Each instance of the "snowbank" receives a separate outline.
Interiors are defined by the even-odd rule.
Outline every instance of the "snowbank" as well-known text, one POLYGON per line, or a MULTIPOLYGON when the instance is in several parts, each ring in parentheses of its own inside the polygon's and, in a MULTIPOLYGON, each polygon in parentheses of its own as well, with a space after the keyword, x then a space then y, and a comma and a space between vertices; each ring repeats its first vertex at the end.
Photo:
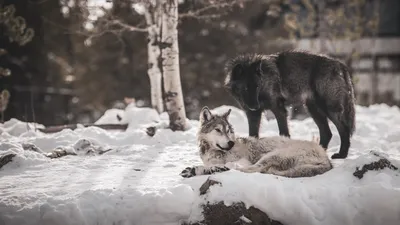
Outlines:
POLYGON ((159 115, 155 109, 150 108, 146 108, 136 107, 134 103, 128 105, 125 110, 117 109, 110 109, 105 112, 103 116, 98 119, 94 124, 128 124, 128 129, 136 129, 141 127, 144 125, 148 125, 152 123, 159 123, 161 119, 159 115))
MULTIPOLYGON (((185 179, 178 175, 185 167, 201 164, 196 145, 197 120, 190 121, 191 128, 184 132, 175 132, 165 129, 159 129, 153 137, 149 137, 143 128, 156 123, 165 123, 168 118, 166 114, 159 115, 151 109, 143 108, 129 108, 125 110, 110 110, 96 123, 129 123, 129 128, 126 132, 116 131, 106 131, 95 127, 81 128, 50 134, 44 134, 27 128, 27 124, 13 119, 0 125, 0 156, 9 153, 17 154, 14 160, 0 169, 0 224, 12 225, 37 224, 61 225, 72 224, 96 224, 100 225, 119 224, 151 225, 176 224, 181 220, 189 218, 198 220, 202 218, 200 204, 207 200, 214 202, 222 200, 227 204, 237 201, 242 201, 248 206, 252 205, 266 212, 270 217, 287 224, 358 224, 400 224, 400 172, 387 169, 367 172, 361 180, 352 175, 356 168, 377 158, 368 153, 372 150, 386 154, 392 163, 400 167, 400 125, 400 110, 396 107, 389 107, 385 105, 375 105, 368 108, 357 106, 357 128, 352 140, 352 144, 348 160, 334 160, 334 169, 323 175, 311 178, 289 179, 270 175, 256 174, 245 174, 235 171, 212 175, 213 179, 220 181, 223 186, 212 186, 205 196, 199 197, 198 189, 208 176, 204 176, 185 179), (52 152, 56 147, 71 148, 83 138, 105 149, 114 149, 101 155, 88 156, 82 155, 50 159, 37 152, 23 150, 23 144, 33 144, 45 152, 52 152)), ((293 120, 288 123, 293 138, 309 139, 318 134, 318 129, 311 118, 300 121, 293 120)), ((247 135, 247 120, 242 110, 229 106, 222 106, 211 110, 218 113, 232 108, 230 119, 238 135, 247 135)), ((261 135, 277 135, 279 131, 275 120, 262 120, 261 135)), ((333 135, 328 151, 330 155, 338 151, 340 139, 334 125, 330 123, 333 135)))
POLYGON ((5 135, 9 135, 18 136, 22 134, 29 135, 29 131, 35 132, 33 131, 40 128, 44 128, 44 126, 40 124, 34 123, 26 123, 13 118, 8 121, 4 122, 5 123, 0 123, 0 134, 5 135))

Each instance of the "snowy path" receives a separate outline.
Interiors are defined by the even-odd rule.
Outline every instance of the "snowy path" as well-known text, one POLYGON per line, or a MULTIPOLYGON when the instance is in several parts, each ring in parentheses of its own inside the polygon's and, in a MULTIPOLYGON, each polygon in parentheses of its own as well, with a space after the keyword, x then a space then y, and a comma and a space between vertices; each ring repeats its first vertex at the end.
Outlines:
MULTIPOLYGON (((110 110, 100 121, 116 122, 116 113, 123 115, 123 121, 131 123, 127 132, 108 132, 95 127, 64 131, 53 134, 44 134, 26 130, 26 124, 13 119, 0 126, 0 155, 12 152, 18 153, 12 162, 0 169, 0 225, 48 224, 54 225, 63 224, 122 224, 148 225, 165 224, 178 224, 178 220, 187 218, 192 210, 196 210, 198 198, 195 193, 207 176, 190 179, 183 179, 178 175, 185 167, 201 163, 196 146, 197 121, 190 121, 192 128, 185 132, 173 132, 169 130, 159 130, 154 137, 147 136, 144 130, 148 123, 161 119, 149 109, 133 109, 126 111, 110 110), (88 139, 104 147, 115 149, 100 156, 69 156, 52 160, 34 152, 22 150, 22 143, 32 143, 44 151, 50 151, 59 146, 71 146, 82 138, 88 139)), ((383 105, 376 105, 368 108, 357 107, 357 129, 352 139, 352 145, 348 159, 334 161, 335 168, 326 174, 310 179, 287 179, 274 176, 257 174, 246 175, 233 170, 215 177, 233 185, 231 187, 216 189, 211 194, 216 201, 223 196, 227 199, 248 199, 247 203, 254 205, 268 212, 272 216, 290 224, 296 219, 308 224, 400 224, 400 172, 386 169, 379 172, 369 172, 361 181, 351 175, 356 166, 371 161, 370 149, 390 155, 390 159, 395 165, 400 166, 400 110, 396 107, 390 107, 383 105)), ((290 121, 289 125, 293 138, 312 140, 312 135, 318 135, 318 130, 311 118, 303 121, 290 121)), ((247 122, 243 112, 235 108, 230 118, 238 135, 247 135, 247 122)), ((277 135, 278 129, 275 120, 267 121, 262 122, 262 136, 277 135)), ((337 152, 340 142, 335 126, 330 125, 334 135, 329 146, 329 154, 337 152)), ((227 107, 219 107, 216 111, 225 111, 227 107)))

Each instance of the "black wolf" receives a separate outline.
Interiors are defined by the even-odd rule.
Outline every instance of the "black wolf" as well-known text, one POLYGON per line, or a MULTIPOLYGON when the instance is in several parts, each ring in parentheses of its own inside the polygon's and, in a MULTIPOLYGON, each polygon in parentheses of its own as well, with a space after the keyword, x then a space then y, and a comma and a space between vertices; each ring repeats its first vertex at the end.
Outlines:
POLYGON ((287 111, 285 106, 299 103, 305 105, 319 129, 320 137, 320 145, 326 149, 332 137, 327 118, 331 120, 337 128, 341 139, 340 152, 332 155, 332 159, 347 157, 350 144, 350 139, 355 129, 354 85, 347 66, 338 60, 322 55, 318 55, 303 51, 286 51, 275 54, 269 55, 254 54, 250 55, 240 55, 229 62, 226 67, 225 87, 239 103, 246 113, 248 120, 250 136, 259 137, 259 126, 263 110, 271 109, 277 120, 280 135, 290 137, 287 121, 287 111))

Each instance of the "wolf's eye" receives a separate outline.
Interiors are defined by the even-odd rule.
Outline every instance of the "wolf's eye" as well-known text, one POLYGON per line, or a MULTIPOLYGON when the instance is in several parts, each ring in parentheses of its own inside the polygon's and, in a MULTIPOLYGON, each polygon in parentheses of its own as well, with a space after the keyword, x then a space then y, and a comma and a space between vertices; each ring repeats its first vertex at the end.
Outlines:
POLYGON ((219 133, 222 133, 220 129, 216 128, 215 130, 219 133))

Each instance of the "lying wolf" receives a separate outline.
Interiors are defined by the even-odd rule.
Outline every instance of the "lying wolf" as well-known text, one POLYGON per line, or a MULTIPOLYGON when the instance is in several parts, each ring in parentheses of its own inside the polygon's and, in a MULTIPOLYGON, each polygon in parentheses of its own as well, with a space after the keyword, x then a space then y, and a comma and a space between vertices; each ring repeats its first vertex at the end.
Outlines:
POLYGON ((333 123, 339 132, 341 143, 339 152, 332 155, 332 159, 347 157, 350 144, 350 139, 355 129, 354 87, 351 75, 346 65, 335 59, 325 56, 299 51, 286 51, 271 55, 241 55, 231 60, 227 65, 226 72, 225 87, 239 103, 246 113, 249 123, 249 136, 258 137, 262 111, 270 109, 276 117, 280 136, 290 137, 287 121, 287 115, 286 106, 304 104, 319 129, 321 146, 326 149, 332 137, 328 122, 328 117, 333 123))
POLYGON ((332 165, 324 149, 316 142, 291 139, 287 137, 280 136, 259 138, 249 137, 248 138, 240 137, 236 138, 232 126, 228 120, 231 109, 221 115, 213 115, 207 106, 204 106, 200 114, 200 125, 197 136, 200 149, 200 156, 203 162, 204 166, 188 167, 179 174, 184 177, 190 177, 198 175, 211 174, 228 170, 233 169, 249 173, 257 172, 277 175, 287 177, 308 177, 318 175, 326 172, 332 169, 332 165))

